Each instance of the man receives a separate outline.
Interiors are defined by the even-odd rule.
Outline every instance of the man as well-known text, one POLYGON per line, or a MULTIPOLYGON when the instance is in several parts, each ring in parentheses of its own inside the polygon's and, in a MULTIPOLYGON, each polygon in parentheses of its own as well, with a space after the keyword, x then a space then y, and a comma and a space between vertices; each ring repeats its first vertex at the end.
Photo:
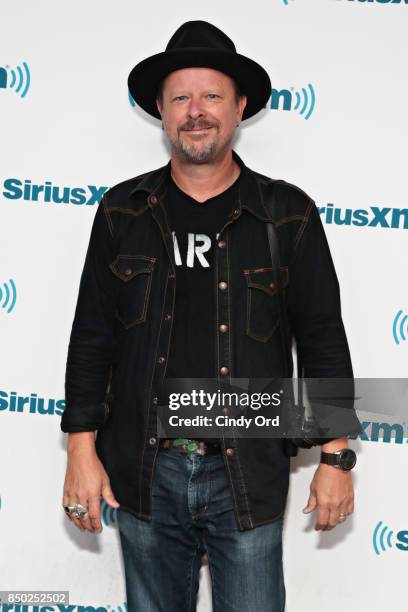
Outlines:
MULTIPOLYGON (((165 378, 211 378, 228 383, 232 377, 293 377, 292 356, 286 361, 279 330, 284 324, 277 308, 278 292, 266 228, 273 222, 278 234, 288 321, 304 366, 304 377, 353 377, 352 366, 342 319, 337 278, 317 208, 311 198, 295 185, 265 177, 249 169, 231 147, 237 126, 266 106, 271 90, 270 78, 260 65, 236 52, 234 44, 221 30, 203 20, 184 23, 171 38, 165 51, 142 61, 129 74, 129 89, 135 101, 147 112, 159 119, 172 147, 168 165, 116 185, 105 194, 95 216, 81 281, 68 352, 66 379, 66 406, 60 428, 68 433, 68 464, 62 501, 68 516, 81 530, 101 531, 99 496, 116 509, 125 568, 129 611, 176 612, 195 610, 201 555, 207 552, 212 580, 213 609, 217 612, 239 611, 283 612, 286 595, 282 567, 282 524, 288 488, 290 462, 280 438, 204 437, 194 439, 160 438, 157 434, 158 389, 165 378), (264 201, 273 192, 276 205, 272 214, 264 201)), ((316 529, 330 530, 353 512, 353 486, 349 466, 337 452, 348 447, 347 437, 313 440, 321 444, 322 460, 313 477, 305 513, 316 510, 316 529)))

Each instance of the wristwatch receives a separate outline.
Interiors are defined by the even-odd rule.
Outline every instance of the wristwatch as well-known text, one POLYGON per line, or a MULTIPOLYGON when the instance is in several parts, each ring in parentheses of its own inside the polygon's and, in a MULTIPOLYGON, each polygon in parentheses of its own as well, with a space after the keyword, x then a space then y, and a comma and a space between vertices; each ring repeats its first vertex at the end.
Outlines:
POLYGON ((331 453, 321 451, 321 458, 319 462, 334 466, 335 467, 347 471, 351 470, 356 464, 356 453, 350 448, 345 448, 338 451, 331 453))

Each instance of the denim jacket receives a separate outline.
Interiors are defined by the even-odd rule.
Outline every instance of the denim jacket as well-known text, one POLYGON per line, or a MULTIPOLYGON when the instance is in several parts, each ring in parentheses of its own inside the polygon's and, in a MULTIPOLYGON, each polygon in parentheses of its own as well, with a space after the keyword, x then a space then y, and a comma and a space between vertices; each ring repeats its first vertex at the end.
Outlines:
MULTIPOLYGON (((172 333, 176 287, 176 271, 171 231, 165 205, 170 167, 170 160, 165 166, 115 185, 105 193, 96 211, 79 287, 79 291, 67 355, 65 386, 66 406, 60 423, 63 432, 96 431, 96 451, 108 474, 113 492, 121 506, 143 520, 151 520, 151 487, 159 444, 157 432, 157 389, 165 374, 172 333)), ((281 324, 266 228, 266 223, 274 223, 278 237, 287 316, 287 335, 294 338, 303 364, 305 377, 353 377, 352 365, 341 314, 339 284, 318 210, 313 200, 300 188, 283 180, 272 179, 248 168, 234 150, 233 157, 240 166, 243 178, 235 205, 219 234, 214 253, 215 311, 217 342, 215 379, 227 381, 232 377, 293 377, 293 362, 285 363, 281 337, 277 330, 281 324), (264 205, 264 194, 274 189, 276 206, 272 215, 264 205)), ((290 459, 283 451, 282 438, 222 438, 222 451, 233 500, 237 526, 242 531, 273 521, 283 515, 289 486, 290 459)))

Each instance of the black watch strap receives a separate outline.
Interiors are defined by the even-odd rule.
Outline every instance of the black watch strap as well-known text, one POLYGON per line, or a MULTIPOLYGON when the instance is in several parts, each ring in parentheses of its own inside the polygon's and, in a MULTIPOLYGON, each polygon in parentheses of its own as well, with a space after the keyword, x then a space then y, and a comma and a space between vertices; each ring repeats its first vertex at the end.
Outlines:
POLYGON ((329 465, 339 465, 340 457, 338 454, 321 451, 321 462, 322 462, 329 465))

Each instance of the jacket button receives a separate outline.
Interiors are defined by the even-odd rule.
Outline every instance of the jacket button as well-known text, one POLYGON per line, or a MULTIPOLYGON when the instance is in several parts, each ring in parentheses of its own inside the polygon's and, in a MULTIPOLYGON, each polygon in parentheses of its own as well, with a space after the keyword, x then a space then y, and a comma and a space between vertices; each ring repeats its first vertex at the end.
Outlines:
POLYGON ((227 375, 229 372, 229 368, 225 366, 222 366, 220 369, 220 373, 223 375, 227 375))
POLYGON ((171 314, 167 313, 164 318, 166 319, 164 320, 170 320, 171 318, 171 314))
POLYGON ((225 451, 228 456, 233 456, 235 454, 235 450, 232 448, 227 448, 226 451, 225 451))
POLYGON ((235 216, 239 215, 239 209, 234 209, 233 211, 233 215, 235 216))
POLYGON ((271 281, 269 284, 269 287, 272 289, 276 288, 275 287, 275 283, 271 281))
POLYGON ((218 243, 218 247, 220 248, 224 248, 226 245, 226 241, 224 240, 219 240, 218 243))
POLYGON ((155 437, 151 437, 150 439, 149 437, 149 444, 151 445, 155 445, 157 440, 156 439, 155 437))
POLYGON ((154 404, 158 404, 158 397, 156 396, 154 397, 153 397, 152 401, 154 404))
POLYGON ((151 195, 149 199, 151 204, 155 204, 159 201, 158 200, 157 196, 153 194, 154 195, 151 195))
POLYGON ((132 273, 132 269, 130 268, 126 268, 124 272, 124 274, 128 276, 129 275, 132 273))
POLYGON ((165 358, 164 356, 160 356, 158 359, 158 363, 162 364, 163 363, 164 363, 166 359, 165 358))
POLYGON ((225 290, 227 287, 228 286, 226 282, 224 281, 220 281, 218 285, 220 290, 225 290))
POLYGON ((219 331, 222 333, 224 333, 228 331, 228 325, 224 324, 220 324, 219 327, 219 331))

